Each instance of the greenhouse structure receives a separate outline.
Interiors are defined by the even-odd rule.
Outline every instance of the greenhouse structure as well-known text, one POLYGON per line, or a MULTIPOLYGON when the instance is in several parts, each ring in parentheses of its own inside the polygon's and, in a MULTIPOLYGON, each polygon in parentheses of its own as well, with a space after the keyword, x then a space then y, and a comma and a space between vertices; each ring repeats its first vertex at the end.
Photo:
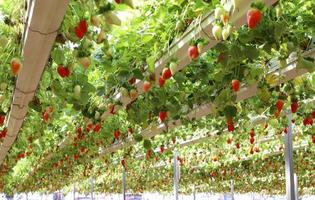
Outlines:
POLYGON ((315 0, 0 0, 0 200, 217 200, 315 200, 315 0))

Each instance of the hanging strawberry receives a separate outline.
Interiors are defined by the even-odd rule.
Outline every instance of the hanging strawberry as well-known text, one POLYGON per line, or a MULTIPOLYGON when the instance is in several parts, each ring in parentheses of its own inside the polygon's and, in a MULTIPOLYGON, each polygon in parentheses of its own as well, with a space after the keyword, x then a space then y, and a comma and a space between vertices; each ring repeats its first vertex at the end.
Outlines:
POLYGON ((283 108, 284 102, 280 99, 278 99, 276 103, 276 107, 278 112, 281 112, 283 108))
POLYGON ((81 39, 83 38, 87 31, 88 25, 86 21, 87 20, 81 20, 78 25, 74 28, 75 33, 78 38, 81 39))
POLYGON ((212 33, 215 39, 217 40, 221 40, 222 38, 222 26, 219 24, 215 24, 212 28, 212 33))
POLYGON ((313 134, 312 139, 313 144, 315 144, 315 134, 314 136, 313 134))
POLYGON ((292 102, 291 105, 291 111, 292 113, 296 113, 298 109, 298 103, 296 100, 292 102))
POLYGON ((125 169, 126 169, 126 163, 125 159, 122 159, 121 162, 122 167, 125 169))
POLYGON ((70 72, 69 68, 65 67, 61 65, 59 65, 57 69, 57 71, 61 78, 62 76, 62 78, 69 77, 70 76, 70 72))
POLYGON ((249 133, 250 135, 250 137, 254 137, 255 136, 255 132, 254 129, 251 129, 249 133))
POLYGON ((49 120, 49 113, 46 111, 45 110, 42 114, 42 118, 45 123, 47 123, 49 120))
POLYGON ((189 47, 188 50, 188 57, 192 60, 194 60, 198 58, 199 57, 199 53, 198 48, 196 45, 193 45, 189 47))
POLYGON ((167 80, 171 78, 172 77, 172 73, 170 69, 168 68, 164 68, 162 72, 162 78, 165 80, 167 80))
POLYGON ((2 113, 0 115, 0 126, 3 126, 4 124, 5 119, 5 115, 6 114, 2 113))
POLYGON ((226 142, 228 143, 226 144, 231 144, 232 141, 229 137, 226 142))
POLYGON ((11 60, 11 66, 10 64, 11 68, 11 71, 14 76, 16 76, 19 72, 21 68, 22 65, 19 59, 15 58, 11 60))
POLYGON ((162 89, 163 85, 164 87, 165 81, 162 76, 161 78, 160 76, 159 81, 159 85, 162 89))
POLYGON ((165 150, 165 149, 164 145, 161 145, 160 148, 160 153, 162 154, 165 150))
POLYGON ((99 123, 97 123, 94 127, 93 131, 96 133, 100 132, 101 128, 101 124, 99 123))
POLYGON ((250 144, 253 144, 255 141, 254 137, 250 137, 250 144))
POLYGON ((151 83, 147 81, 145 81, 143 85, 143 90, 144 92, 148 92, 149 91, 151 87, 151 83))
POLYGON ((257 27, 260 22, 262 18, 262 14, 260 10, 253 8, 254 9, 250 9, 247 13, 247 24, 250 29, 253 29, 257 27))
POLYGON ((150 149, 149 148, 146 152, 146 159, 150 159, 151 158, 152 150, 150 149))
POLYGON ((163 122, 166 120, 167 116, 167 112, 165 111, 160 111, 159 114, 160 121, 163 122))
POLYGON ((115 132, 114 130, 114 138, 117 140, 119 140, 121 132, 120 134, 120 130, 116 130, 115 132))
POLYGON ((238 80, 234 79, 233 81, 232 79, 231 85, 232 83, 232 88, 234 92, 238 92, 240 87, 240 82, 238 80))

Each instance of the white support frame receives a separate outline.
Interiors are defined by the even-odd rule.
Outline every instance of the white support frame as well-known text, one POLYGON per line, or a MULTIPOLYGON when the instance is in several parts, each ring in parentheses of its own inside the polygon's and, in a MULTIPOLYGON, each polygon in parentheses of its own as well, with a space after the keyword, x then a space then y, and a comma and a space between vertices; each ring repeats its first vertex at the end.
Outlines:
POLYGON ((65 15, 69 0, 47 0, 43 1, 39 0, 33 0, 28 2, 28 7, 23 38, 22 63, 23 66, 18 74, 13 96, 10 112, 7 118, 6 125, 8 129, 8 133, 3 142, 0 148, 0 166, 14 142, 22 125, 28 110, 28 103, 31 102, 36 91, 44 69, 57 35, 58 30, 65 15))

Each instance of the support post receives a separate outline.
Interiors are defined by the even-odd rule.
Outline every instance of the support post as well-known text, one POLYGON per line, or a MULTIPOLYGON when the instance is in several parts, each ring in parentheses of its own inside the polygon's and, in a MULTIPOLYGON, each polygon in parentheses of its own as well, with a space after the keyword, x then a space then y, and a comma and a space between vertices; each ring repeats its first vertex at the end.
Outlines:
POLYGON ((294 180, 295 190, 295 194, 296 200, 300 199, 298 197, 298 179, 296 174, 294 172, 294 180))
POLYGON ((179 179, 178 174, 178 164, 177 157, 177 153, 175 150, 174 155, 174 192, 175 200, 178 200, 178 177, 179 179))
POLYGON ((125 169, 123 169, 122 174, 122 188, 123 192, 122 190, 123 196, 123 200, 126 200, 126 174, 125 169))
POLYGON ((294 182, 294 175, 293 156, 293 151, 292 132, 292 128, 293 130, 292 123, 292 113, 288 113, 290 114, 287 114, 288 122, 288 132, 285 136, 285 165, 286 185, 286 192, 287 200, 296 200, 294 182))
POLYGON ((193 187, 193 200, 196 200, 196 193, 195 184, 193 187))
POLYGON ((73 200, 75 200, 75 196, 76 190, 75 185, 73 185, 73 200))
POLYGON ((230 183, 231 185, 230 184, 231 190, 231 192, 232 200, 234 200, 234 182, 232 179, 230 183))
POLYGON ((94 181, 93 177, 90 178, 91 190, 91 199, 93 200, 94 198, 94 193, 93 195, 94 191, 94 181))

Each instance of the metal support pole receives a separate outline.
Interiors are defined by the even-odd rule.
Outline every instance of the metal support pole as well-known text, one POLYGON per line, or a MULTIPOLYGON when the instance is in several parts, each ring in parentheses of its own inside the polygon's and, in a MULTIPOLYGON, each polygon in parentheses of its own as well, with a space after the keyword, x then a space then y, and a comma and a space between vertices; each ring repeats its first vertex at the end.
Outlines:
POLYGON ((122 190, 123 196, 123 200, 126 200, 126 174, 125 169, 123 169, 122 174, 122 188, 123 192, 122 190))
POLYGON ((296 200, 295 197, 294 176, 293 155, 293 151, 292 132, 292 115, 290 112, 288 115, 287 113, 288 123, 288 132, 285 136, 285 165, 286 185, 286 192, 287 200, 296 200))
POLYGON ((75 185, 73 185, 73 200, 75 200, 75 196, 76 190, 75 185))
POLYGON ((196 190, 194 185, 193 188, 193 200, 196 200, 196 190))
POLYGON ((177 157, 177 153, 175 150, 174 155, 174 192, 175 200, 178 200, 178 164, 177 157))
POLYGON ((93 195, 94 191, 94 181, 93 177, 90 178, 91 190, 91 199, 93 200, 94 198, 94 193, 93 195))
POLYGON ((296 174, 294 174, 294 180, 295 190, 295 194, 296 200, 300 199, 298 197, 298 179, 296 174))
POLYGON ((234 182, 232 179, 230 183, 231 183, 231 187, 230 185, 231 188, 231 192, 232 200, 234 200, 234 182))

